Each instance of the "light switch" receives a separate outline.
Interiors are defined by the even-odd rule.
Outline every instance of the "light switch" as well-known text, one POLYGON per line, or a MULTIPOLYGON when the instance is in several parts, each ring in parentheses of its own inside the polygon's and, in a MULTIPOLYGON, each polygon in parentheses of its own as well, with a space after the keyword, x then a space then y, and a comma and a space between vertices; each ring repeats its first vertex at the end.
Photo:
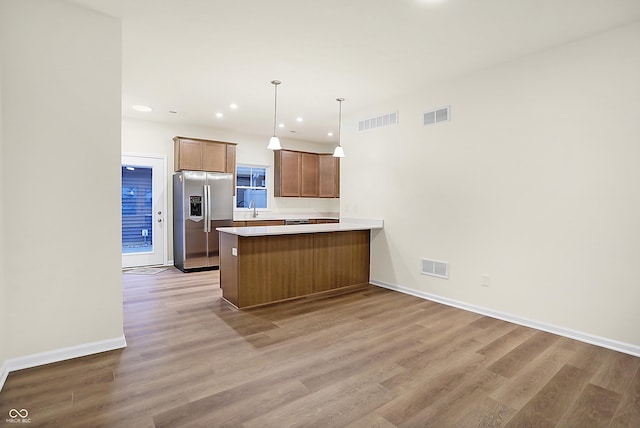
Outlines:
POLYGON ((237 249, 238 248, 234 247, 232 249, 232 256, 237 256, 237 249))
POLYGON ((487 274, 483 274, 481 278, 481 285, 485 287, 489 287, 490 285, 490 276, 487 274))

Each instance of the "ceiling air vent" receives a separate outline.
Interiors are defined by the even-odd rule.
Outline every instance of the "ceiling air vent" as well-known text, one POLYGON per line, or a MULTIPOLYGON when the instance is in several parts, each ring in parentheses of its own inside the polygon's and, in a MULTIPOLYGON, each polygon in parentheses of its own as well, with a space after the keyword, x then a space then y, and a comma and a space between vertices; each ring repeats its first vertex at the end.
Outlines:
POLYGON ((365 131, 377 128, 390 126, 398 124, 398 112, 393 112, 366 119, 359 121, 358 130, 361 131, 365 131))
POLYGON ((432 125, 437 123, 449 121, 450 115, 450 107, 449 106, 441 108, 435 110, 423 113, 423 125, 425 126, 432 125))
POLYGON ((421 259, 421 274, 428 275, 446 279, 448 279, 448 263, 444 262, 426 259, 421 259))

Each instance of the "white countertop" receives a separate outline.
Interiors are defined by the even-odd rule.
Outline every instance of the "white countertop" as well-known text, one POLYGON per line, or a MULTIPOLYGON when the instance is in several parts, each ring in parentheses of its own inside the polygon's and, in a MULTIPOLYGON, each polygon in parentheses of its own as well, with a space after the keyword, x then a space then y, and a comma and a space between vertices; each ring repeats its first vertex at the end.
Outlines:
POLYGON ((286 216, 279 215, 281 216, 267 217, 261 217, 238 219, 234 218, 234 221, 245 221, 249 223, 253 221, 275 221, 282 220, 280 221, 299 220, 339 220, 339 217, 317 216, 299 216, 284 215, 286 216))
POLYGON ((341 219, 341 223, 316 224, 273 226, 222 227, 215 229, 221 232, 247 237, 259 236, 294 234, 316 233, 363 230, 383 229, 383 220, 357 219, 341 219))
POLYGON ((316 212, 302 213, 288 213, 272 212, 258 211, 258 216, 255 218, 250 210, 245 212, 234 212, 234 221, 254 221, 277 220, 286 220, 309 219, 340 219, 339 213, 332 212, 320 213, 316 212))

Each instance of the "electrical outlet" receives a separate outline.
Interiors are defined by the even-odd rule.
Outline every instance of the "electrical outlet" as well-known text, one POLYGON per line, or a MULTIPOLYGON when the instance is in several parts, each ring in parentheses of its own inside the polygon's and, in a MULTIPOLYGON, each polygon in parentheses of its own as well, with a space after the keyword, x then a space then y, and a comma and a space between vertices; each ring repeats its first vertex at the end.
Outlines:
POLYGON ((481 279, 481 286, 488 287, 490 286, 490 276, 487 274, 482 274, 481 279))

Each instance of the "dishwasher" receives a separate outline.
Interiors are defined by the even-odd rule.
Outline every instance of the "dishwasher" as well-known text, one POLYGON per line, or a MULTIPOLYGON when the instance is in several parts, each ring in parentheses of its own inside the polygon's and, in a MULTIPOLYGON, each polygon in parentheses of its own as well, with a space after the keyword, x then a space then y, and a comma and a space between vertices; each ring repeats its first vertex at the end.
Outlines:
POLYGON ((310 220, 308 219, 285 219, 285 225, 294 225, 311 224, 310 220))

